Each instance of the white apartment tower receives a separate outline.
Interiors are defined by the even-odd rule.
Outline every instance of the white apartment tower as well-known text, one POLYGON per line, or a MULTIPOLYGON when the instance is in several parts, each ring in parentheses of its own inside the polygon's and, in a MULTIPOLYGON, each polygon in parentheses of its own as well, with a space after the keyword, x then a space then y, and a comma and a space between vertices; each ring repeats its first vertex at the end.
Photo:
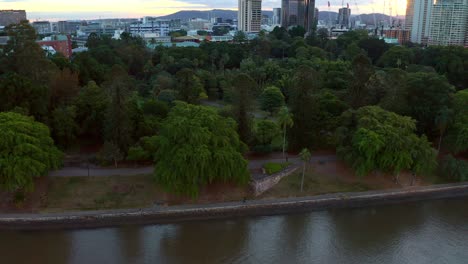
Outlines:
POLYGON ((250 33, 255 33, 260 31, 261 29, 262 12, 261 10, 262 4, 262 0, 239 0, 238 21, 238 30, 250 33))
POLYGON ((459 46, 468 45, 468 0, 437 0, 436 4, 433 7, 431 19, 431 24, 428 42, 429 45, 443 45, 441 46, 455 45, 459 46))
POLYGON ((411 31, 410 41, 414 43, 426 44, 429 35, 430 23, 430 19, 432 11, 433 4, 433 0, 407 0, 406 23, 406 28, 404 29, 411 31))

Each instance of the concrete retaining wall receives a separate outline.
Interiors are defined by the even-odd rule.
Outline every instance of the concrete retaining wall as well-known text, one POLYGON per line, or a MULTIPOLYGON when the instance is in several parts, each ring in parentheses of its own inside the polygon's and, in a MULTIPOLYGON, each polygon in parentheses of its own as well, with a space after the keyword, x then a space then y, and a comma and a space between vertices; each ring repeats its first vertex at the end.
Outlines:
POLYGON ((248 201, 244 203, 240 202, 204 205, 197 205, 151 208, 140 210, 126 210, 83 212, 56 214, 36 214, 12 215, 0 214, 0 230, 10 229, 23 230, 81 228, 93 228, 126 225, 142 225, 171 223, 183 221, 196 220, 218 219, 251 216, 261 216, 314 211, 333 208, 358 207, 395 203, 468 196, 468 183, 462 184, 441 185, 417 188, 355 193, 345 193, 285 199, 248 201))
POLYGON ((258 196, 262 194, 276 185, 279 181, 285 177, 290 175, 295 172, 298 168, 297 166, 292 166, 276 174, 272 175, 260 180, 252 181, 251 186, 252 189, 255 196, 258 196))

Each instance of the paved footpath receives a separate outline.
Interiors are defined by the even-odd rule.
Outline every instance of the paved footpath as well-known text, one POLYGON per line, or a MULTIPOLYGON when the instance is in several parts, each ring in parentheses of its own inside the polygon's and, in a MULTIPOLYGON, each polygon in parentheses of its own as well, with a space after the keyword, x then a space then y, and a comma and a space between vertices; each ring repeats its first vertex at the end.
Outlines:
MULTIPOLYGON (((150 174, 153 173, 153 166, 146 166, 148 167, 124 168, 100 168, 92 167, 88 169, 87 167, 65 167, 59 170, 50 172, 48 176, 55 177, 84 177, 88 176, 92 177, 113 176, 129 176, 150 174)), ((251 171, 261 169, 265 163, 270 162, 283 162, 284 160, 280 158, 272 158, 270 159, 257 159, 249 161, 249 168, 251 171)), ((318 156, 312 156, 312 162, 324 161, 327 162, 332 161, 336 161, 337 157, 334 155, 322 155, 318 156)), ((294 165, 301 163, 301 159, 296 156, 291 157, 287 160, 294 165)))

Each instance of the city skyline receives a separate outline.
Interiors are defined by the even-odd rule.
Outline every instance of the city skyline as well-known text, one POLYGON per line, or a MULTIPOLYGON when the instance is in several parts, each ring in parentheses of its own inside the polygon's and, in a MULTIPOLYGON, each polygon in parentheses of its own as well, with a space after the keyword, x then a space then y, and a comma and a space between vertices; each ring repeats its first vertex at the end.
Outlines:
MULTIPOLYGON (((33 21, 40 20, 46 20, 85 19, 110 18, 136 18, 144 16, 158 16, 170 14, 183 10, 200 10, 223 9, 237 10, 238 0, 232 0, 228 1, 224 0, 160 0, 156 1, 150 0, 102 0, 98 1, 84 0, 77 2, 65 2, 57 0, 0 0, 1 9, 25 9, 28 14, 28 19, 33 21)), ((381 13, 390 14, 389 3, 393 3, 392 15, 404 15, 406 8, 406 0, 389 0, 385 1, 381 0, 358 0, 356 1, 349 1, 349 6, 353 10, 352 14, 369 13, 381 13)), ((281 0, 263 0, 262 5, 262 10, 271 10, 276 7, 281 7, 281 0)), ((331 6, 330 11, 337 12, 342 6, 341 1, 330 1, 331 6)), ((328 1, 316 1, 316 7, 323 11, 328 11, 328 1)), ((348 3, 345 0, 344 5, 348 3)))

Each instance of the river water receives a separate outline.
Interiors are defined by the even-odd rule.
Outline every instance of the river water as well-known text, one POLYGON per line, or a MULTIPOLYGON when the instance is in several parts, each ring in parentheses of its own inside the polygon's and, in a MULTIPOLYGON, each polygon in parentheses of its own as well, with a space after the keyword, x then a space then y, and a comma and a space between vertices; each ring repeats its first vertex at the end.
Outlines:
POLYGON ((85 230, 27 232, 9 232, 0 231, 0 263, 70 264, 169 263, 329 263, 407 263, 416 264, 468 263, 468 198, 460 199, 375 207, 358 209, 344 209, 316 212, 305 214, 250 218, 216 221, 190 222, 178 224, 85 230))

